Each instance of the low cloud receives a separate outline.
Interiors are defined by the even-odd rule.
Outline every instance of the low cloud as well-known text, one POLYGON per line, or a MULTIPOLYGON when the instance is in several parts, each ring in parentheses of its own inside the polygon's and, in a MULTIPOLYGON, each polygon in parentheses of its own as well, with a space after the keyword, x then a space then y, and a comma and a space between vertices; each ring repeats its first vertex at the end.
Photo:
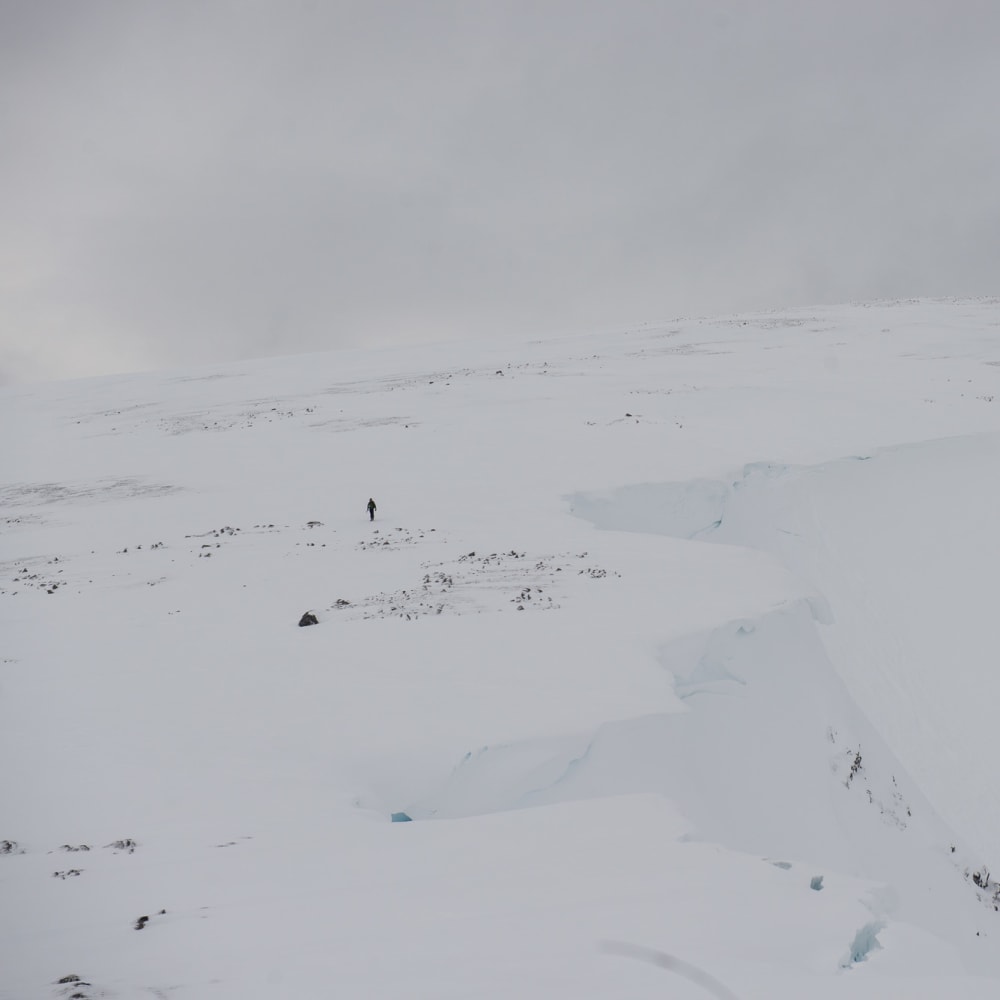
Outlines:
POLYGON ((1000 7, 988 2, 808 5, 799 3, 435 3, 193 2, 162 5, 15 1, 0 5, 0 244, 0 367, 12 381, 357 346, 475 337, 501 338, 613 328, 685 315, 880 297, 994 294, 1000 246, 1000 139, 992 125, 1000 68, 991 46, 1000 26, 1000 7))

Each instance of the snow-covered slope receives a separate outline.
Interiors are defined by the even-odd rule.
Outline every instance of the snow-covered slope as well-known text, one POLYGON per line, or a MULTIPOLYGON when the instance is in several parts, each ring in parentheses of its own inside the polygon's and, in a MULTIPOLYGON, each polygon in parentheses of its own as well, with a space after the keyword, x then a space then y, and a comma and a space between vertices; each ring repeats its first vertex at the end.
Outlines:
POLYGON ((301 357, 203 370, 15 388, 0 393, 0 754, 0 997, 514 997, 938 998, 995 997, 1000 986, 1000 920, 988 867, 1000 842, 990 573, 1000 538, 990 507, 1000 475, 1000 302, 898 303, 785 312, 490 349, 465 346, 301 357), (669 972, 623 947, 660 949, 680 962, 669 972))

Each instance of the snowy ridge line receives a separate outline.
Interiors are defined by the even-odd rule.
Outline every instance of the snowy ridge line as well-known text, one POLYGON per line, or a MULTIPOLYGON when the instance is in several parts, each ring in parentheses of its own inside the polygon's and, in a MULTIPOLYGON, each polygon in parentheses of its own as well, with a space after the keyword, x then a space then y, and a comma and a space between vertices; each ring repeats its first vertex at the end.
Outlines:
MULTIPOLYGON (((417 375, 409 374, 371 377, 356 381, 317 385, 308 391, 282 393, 258 397, 220 398, 209 406, 165 413, 170 386, 159 383, 156 375, 146 375, 156 399, 81 412, 73 419, 77 425, 114 424, 97 433, 138 433, 149 429, 170 436, 204 432, 213 433, 246 430, 261 426, 299 420, 304 426, 314 429, 325 428, 340 432, 388 426, 418 427, 419 419, 402 415, 364 417, 343 415, 345 410, 331 411, 329 403, 339 397, 365 397, 407 390, 423 390, 429 387, 449 388, 469 378, 480 379, 529 372, 544 375, 557 372, 545 361, 522 363, 505 362, 499 369, 494 365, 434 370, 417 375)), ((199 377, 172 378, 171 383, 202 381, 218 382, 237 377, 247 377, 246 373, 225 372, 199 377)))

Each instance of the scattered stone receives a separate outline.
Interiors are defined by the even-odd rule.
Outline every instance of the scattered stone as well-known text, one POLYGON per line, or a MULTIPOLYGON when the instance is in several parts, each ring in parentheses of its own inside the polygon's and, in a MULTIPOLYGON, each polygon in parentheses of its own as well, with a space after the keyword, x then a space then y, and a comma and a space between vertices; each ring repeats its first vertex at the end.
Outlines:
POLYGON ((130 854, 133 853, 138 845, 132 838, 127 838, 123 839, 117 840, 105 846, 105 847, 121 851, 124 851, 130 854))
POLYGON ((311 612, 305 612, 300 619, 298 624, 301 627, 319 624, 318 618, 311 612))
POLYGON ((150 919, 148 915, 144 915, 139 917, 136 921, 134 925, 134 929, 139 930, 143 930, 150 919))

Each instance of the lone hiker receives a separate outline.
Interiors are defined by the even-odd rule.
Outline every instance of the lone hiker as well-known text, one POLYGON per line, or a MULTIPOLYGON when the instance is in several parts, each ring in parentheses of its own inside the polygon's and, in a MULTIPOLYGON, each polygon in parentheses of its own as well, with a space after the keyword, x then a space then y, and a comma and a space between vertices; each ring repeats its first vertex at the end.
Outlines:
POLYGON ((371 521, 373 521, 375 512, 377 508, 374 500, 370 498, 367 504, 367 508, 371 521))

